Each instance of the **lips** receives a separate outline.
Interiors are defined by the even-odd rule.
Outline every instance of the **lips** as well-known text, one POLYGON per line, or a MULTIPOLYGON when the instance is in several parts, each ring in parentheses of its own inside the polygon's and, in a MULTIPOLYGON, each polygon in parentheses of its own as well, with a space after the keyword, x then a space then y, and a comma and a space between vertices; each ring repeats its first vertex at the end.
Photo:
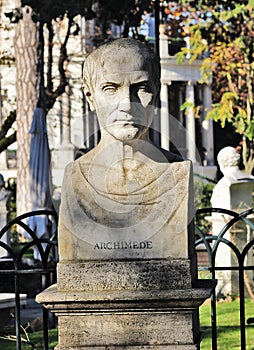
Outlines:
POLYGON ((119 114, 115 116, 113 120, 113 122, 130 122, 134 120, 136 118, 133 115, 129 114, 121 113, 117 113, 119 114))
POLYGON ((140 122, 135 116, 133 119, 133 116, 128 114, 124 115, 119 116, 119 115, 112 121, 112 125, 117 125, 115 124, 124 125, 129 125, 140 124, 140 122))
POLYGON ((134 121, 128 120, 118 120, 113 123, 115 124, 128 125, 126 124, 130 125, 133 125, 134 123, 134 121))

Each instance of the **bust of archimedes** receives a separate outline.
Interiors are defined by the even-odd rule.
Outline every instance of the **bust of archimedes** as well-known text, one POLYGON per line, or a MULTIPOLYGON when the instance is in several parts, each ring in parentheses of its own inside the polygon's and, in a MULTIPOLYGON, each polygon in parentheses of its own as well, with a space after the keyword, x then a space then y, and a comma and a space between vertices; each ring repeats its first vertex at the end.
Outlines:
MULTIPOLYGON (((150 141, 148 132, 153 120, 156 102, 160 89, 160 67, 158 58, 148 46, 134 39, 120 39, 101 45, 84 60, 84 92, 92 110, 96 111, 101 132, 101 139, 99 145, 66 167, 62 189, 59 236, 60 252, 60 259, 75 260, 94 258, 95 247, 107 247, 106 245, 98 245, 98 242, 135 241, 143 242, 149 240, 149 249, 164 250, 163 234, 171 235, 173 240, 180 233, 186 230, 188 211, 190 161, 182 161, 179 156, 158 147, 150 141), (152 242, 151 237, 157 237, 156 242, 152 242)), ((171 248, 163 255, 178 256, 186 255, 186 235, 184 235, 182 247, 171 248)), ((108 247, 122 247, 123 245, 112 245, 108 247)), ((126 254, 132 256, 132 251, 126 254)))

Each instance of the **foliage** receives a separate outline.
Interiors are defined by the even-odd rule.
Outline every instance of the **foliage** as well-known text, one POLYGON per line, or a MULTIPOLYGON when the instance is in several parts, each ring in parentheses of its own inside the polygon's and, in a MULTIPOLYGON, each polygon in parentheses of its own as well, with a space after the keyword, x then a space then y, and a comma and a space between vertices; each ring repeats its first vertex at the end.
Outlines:
POLYGON ((202 75, 202 82, 208 82, 213 75, 212 87, 214 104, 212 110, 208 113, 208 117, 220 122, 223 128, 228 121, 235 127, 236 132, 242 135, 242 148, 243 160, 246 172, 251 173, 254 165, 254 120, 253 116, 254 112, 253 94, 254 72, 254 4, 253 0, 246 0, 239 3, 229 1, 211 0, 205 0, 201 2, 185 1, 188 5, 188 11, 195 14, 195 20, 186 20, 186 25, 189 25, 190 39, 190 48, 184 48, 178 55, 178 60, 182 61, 187 55, 191 57, 189 61, 191 63, 196 59, 203 58, 201 71, 202 75))
POLYGON ((191 110, 194 114, 195 118, 199 118, 200 116, 200 106, 196 106, 194 103, 187 101, 185 101, 181 106, 181 108, 179 108, 183 111, 186 111, 187 115, 191 110))
POLYGON ((211 206, 210 200, 212 193, 213 189, 215 185, 214 183, 205 183, 199 180, 195 179, 194 183, 195 193, 195 205, 197 209, 206 208, 212 207, 211 206))
MULTIPOLYGON (((195 175, 194 182, 194 201, 195 209, 207 208, 211 207, 210 199, 212 194, 212 191, 215 185, 211 179, 209 182, 203 183, 205 182, 200 179, 198 179, 198 174, 193 174, 195 175)), ((201 214, 197 216, 196 215, 196 220, 195 224, 203 231, 201 232, 207 233, 211 231, 211 223, 208 222, 205 218, 206 214, 201 214)))

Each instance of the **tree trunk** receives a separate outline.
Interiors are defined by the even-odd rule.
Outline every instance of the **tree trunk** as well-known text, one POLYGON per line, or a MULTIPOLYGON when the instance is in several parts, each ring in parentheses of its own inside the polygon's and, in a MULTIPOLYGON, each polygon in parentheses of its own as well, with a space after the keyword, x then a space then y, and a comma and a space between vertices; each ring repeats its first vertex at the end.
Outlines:
POLYGON ((31 210, 30 190, 29 171, 30 141, 30 136, 29 132, 31 124, 33 113, 37 103, 38 97, 37 59, 37 49, 38 45, 37 30, 36 24, 31 20, 31 8, 26 6, 21 9, 23 17, 16 25, 16 31, 14 41, 17 74, 16 79, 17 111, 16 124, 17 122, 17 142, 18 146, 17 151, 17 163, 18 167, 17 172, 17 215, 31 210))

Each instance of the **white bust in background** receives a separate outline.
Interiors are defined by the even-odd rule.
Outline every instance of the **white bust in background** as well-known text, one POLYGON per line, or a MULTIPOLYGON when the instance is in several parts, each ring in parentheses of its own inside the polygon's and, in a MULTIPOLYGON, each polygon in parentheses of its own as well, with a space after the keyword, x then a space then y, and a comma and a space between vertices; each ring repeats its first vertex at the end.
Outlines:
POLYGON ((254 176, 245 173, 239 169, 240 155, 234 147, 227 146, 220 150, 217 156, 217 158, 220 169, 224 176, 216 185, 213 190, 213 195, 212 193, 211 201, 212 207, 230 209, 230 188, 231 184, 235 183, 239 183, 245 181, 254 181, 254 176))

